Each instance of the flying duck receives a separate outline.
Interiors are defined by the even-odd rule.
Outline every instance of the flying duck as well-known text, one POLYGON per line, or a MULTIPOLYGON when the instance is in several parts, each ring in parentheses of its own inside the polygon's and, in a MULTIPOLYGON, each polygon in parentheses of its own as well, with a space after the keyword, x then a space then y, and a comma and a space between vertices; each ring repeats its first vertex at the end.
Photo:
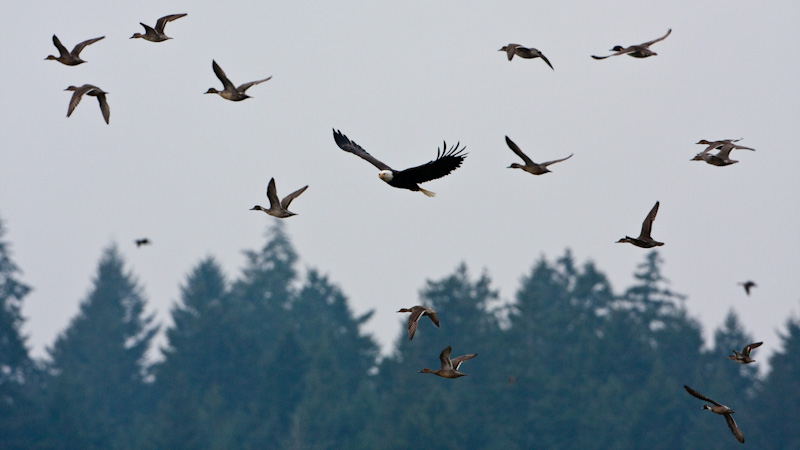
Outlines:
POLYGON ((165 16, 158 19, 155 27, 151 27, 141 22, 140 23, 145 29, 145 34, 138 33, 134 33, 130 39, 137 38, 141 38, 153 42, 161 42, 172 38, 168 36, 164 33, 164 29, 167 23, 183 17, 187 15, 185 12, 180 14, 174 14, 165 16))
POLYGON ((740 354, 737 350, 732 350, 734 354, 728 356, 728 358, 740 364, 748 364, 756 361, 750 357, 750 355, 752 350, 762 345, 764 342, 757 342, 745 346, 740 354))
POLYGON ((649 46, 664 39, 672 33, 670 28, 667 33, 663 36, 654 40, 637 45, 633 45, 628 47, 623 47, 619 45, 614 47, 609 51, 617 52, 610 55, 604 56, 600 56, 590 55, 595 59, 604 59, 613 56, 627 54, 632 57, 639 58, 644 58, 657 55, 658 54, 649 49, 649 46))
POLYGON ((756 287, 757 287, 757 284, 751 280, 749 280, 745 282, 740 282, 737 284, 743 286, 744 289, 747 295, 748 295, 749 297, 751 288, 756 287))
POLYGON ((565 160, 571 158, 573 154, 561 159, 540 163, 535 163, 524 153, 521 150, 508 136, 505 137, 506 142, 510 149, 526 163, 523 165, 517 163, 513 163, 507 168, 518 168, 534 175, 539 175, 552 172, 546 167, 548 166, 565 160))
POLYGON ((296 213, 290 212, 288 209, 291 202, 308 188, 308 185, 305 186, 291 193, 279 201, 276 190, 274 178, 271 178, 269 182, 266 194, 270 204, 268 209, 258 205, 254 206, 251 210, 259 210, 278 218, 286 218, 296 215, 296 213))
POLYGON ((214 72, 223 85, 224 89, 220 92, 214 88, 209 88, 205 94, 214 93, 218 94, 223 98, 232 101, 240 101, 251 97, 245 93, 247 89, 260 83, 270 80, 272 76, 259 80, 246 83, 236 87, 233 84, 227 77, 225 73, 217 63, 212 59, 212 67, 214 72))
POLYGON ((655 246, 661 246, 665 243, 656 241, 651 238, 651 234, 652 224, 657 214, 660 202, 657 201, 654 206, 648 214, 643 222, 640 234, 637 238, 632 238, 628 236, 617 241, 617 243, 629 243, 642 248, 651 248, 655 246))
POLYGON ((462 153, 465 148, 458 149, 459 142, 448 150, 445 142, 443 148, 438 150, 436 159, 422 165, 399 171, 395 170, 372 156, 356 143, 350 140, 339 131, 334 129, 333 134, 336 143, 342 150, 356 155, 370 163, 380 170, 379 177, 385 182, 394 187, 414 191, 419 191, 429 197, 434 197, 435 193, 422 188, 418 184, 440 178, 449 174, 461 165, 467 154, 462 153))
MULTIPOLYGON (((719 166, 725 166, 734 164, 740 161, 730 159, 730 152, 735 149, 741 149, 755 151, 755 149, 734 144, 735 141, 728 142, 724 142, 719 145, 714 146, 719 141, 711 142, 705 141, 705 143, 709 144, 707 148, 693 157, 692 161, 702 160, 712 165, 719 166), (715 148, 719 149, 716 155, 709 153, 715 148)), ((698 143, 704 142, 703 140, 698 143)))
POLYGON ((463 362, 477 356, 476 353, 469 354, 450 359, 451 350, 451 346, 449 346, 440 353, 441 368, 434 371, 428 368, 424 368, 418 373, 432 373, 441 377, 448 378, 456 378, 468 375, 457 370, 463 362))
POLYGON ((141 239, 137 239, 136 238, 135 243, 138 249, 140 247, 143 245, 150 245, 151 243, 149 239, 147 238, 143 238, 141 239))
POLYGON ((60 41, 54 33, 52 40, 60 54, 58 57, 52 55, 48 55, 44 60, 55 60, 65 65, 72 66, 78 65, 86 62, 79 57, 80 53, 85 47, 98 41, 104 39, 104 36, 87 40, 76 45, 71 52, 68 52, 64 45, 60 41))
POLYGON ((428 316, 433 323, 439 328, 439 320, 436 311, 428 307, 422 306, 414 306, 411 308, 403 308, 397 311, 399 313, 411 313, 408 319, 408 330, 409 340, 412 340, 417 328, 420 318, 424 315, 428 316))
POLYGON ((525 59, 540 58, 554 71, 554 68, 546 57, 537 49, 524 47, 518 44, 510 43, 497 51, 505 51, 510 62, 515 55, 525 59))
POLYGON ((743 435, 731 415, 735 412, 730 408, 706 397, 696 391, 685 385, 684 386, 685 390, 693 396, 697 398, 713 404, 713 406, 703 404, 702 409, 707 409, 717 414, 723 415, 725 418, 729 428, 738 441, 741 443, 745 442, 743 435))
POLYGON ((110 109, 106 99, 106 95, 108 93, 93 85, 85 84, 79 87, 74 86, 70 86, 64 90, 67 91, 74 91, 74 92, 70 101, 68 109, 67 117, 70 117, 75 108, 81 100, 84 94, 96 97, 98 100, 103 117, 106 123, 109 124, 110 113, 110 109))

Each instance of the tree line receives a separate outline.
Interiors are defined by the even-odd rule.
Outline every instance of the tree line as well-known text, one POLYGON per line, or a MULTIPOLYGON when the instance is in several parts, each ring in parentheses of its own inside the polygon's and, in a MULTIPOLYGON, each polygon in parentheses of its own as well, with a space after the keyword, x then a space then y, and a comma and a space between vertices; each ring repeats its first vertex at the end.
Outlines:
POLYGON ((685 296, 670 289, 658 252, 645 253, 629 287, 615 293, 605 275, 591 262, 577 263, 569 251, 554 260, 538 259, 523 278, 512 303, 503 303, 488 274, 472 275, 464 263, 442 279, 424 281, 417 303, 436 308, 442 328, 423 322, 412 343, 400 326, 392 353, 381 357, 377 343, 361 329, 373 313, 354 315, 342 290, 314 268, 298 273, 298 256, 281 224, 273 225, 262 248, 245 252, 246 264, 236 278, 229 279, 212 256, 199 261, 182 282, 180 299, 172 308, 161 359, 152 363, 146 356, 160 327, 147 312, 142 288, 113 244, 103 251, 90 290, 77 313, 40 360, 31 358, 22 333, 21 303, 30 291, 14 261, 0 225, 0 449, 379 449, 440 448, 485 449, 713 449, 739 446, 721 417, 701 410, 701 403, 682 390, 685 384, 731 407, 748 444, 764 449, 800 448, 800 320, 788 317, 766 374, 758 372, 759 363, 739 366, 725 357, 753 340, 734 311, 730 311, 710 346, 704 343, 699 322, 687 314, 685 296), (451 380, 416 373, 424 367, 438 368, 438 353, 449 344, 457 354, 479 353, 460 368, 469 376, 451 380))

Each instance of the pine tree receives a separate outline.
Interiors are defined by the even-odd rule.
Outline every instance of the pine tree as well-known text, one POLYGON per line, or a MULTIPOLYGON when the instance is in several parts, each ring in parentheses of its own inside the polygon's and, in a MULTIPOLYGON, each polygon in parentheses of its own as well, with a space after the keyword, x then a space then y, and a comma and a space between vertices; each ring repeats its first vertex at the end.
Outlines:
POLYGON ((131 438, 132 424, 145 407, 147 370, 146 352, 157 329, 153 324, 153 316, 144 314, 145 302, 140 289, 132 275, 124 271, 123 262, 116 247, 112 246, 103 252, 92 289, 66 330, 59 335, 52 348, 48 349, 51 360, 49 371, 52 378, 49 383, 50 414, 55 448, 71 449, 107 449, 117 447, 131 438))
POLYGON ((0 219, 0 449, 19 449, 32 447, 36 437, 39 418, 34 388, 38 387, 36 370, 33 361, 30 359, 24 336, 20 333, 23 320, 20 309, 23 300, 31 288, 17 278, 21 271, 12 260, 9 244, 2 239, 6 231, 0 219))
POLYGON ((771 449, 793 449, 800 448, 800 434, 797 427, 800 416, 800 365, 800 319, 790 318, 786 324, 786 332, 781 334, 781 348, 769 358, 770 372, 766 377, 761 388, 749 407, 752 411, 749 422, 740 421, 737 409, 737 419, 748 443, 753 442, 758 448, 771 449))

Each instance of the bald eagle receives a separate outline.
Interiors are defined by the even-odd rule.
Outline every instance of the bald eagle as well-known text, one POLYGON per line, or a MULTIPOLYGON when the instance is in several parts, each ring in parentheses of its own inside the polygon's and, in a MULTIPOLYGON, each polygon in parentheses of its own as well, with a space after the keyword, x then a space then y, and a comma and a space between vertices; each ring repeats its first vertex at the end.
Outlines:
POLYGON ((393 187, 415 191, 419 191, 429 197, 434 197, 435 193, 422 188, 418 184, 446 176, 460 166, 467 154, 462 153, 465 147, 458 149, 460 142, 448 150, 445 142, 442 149, 437 149, 437 158, 422 165, 399 171, 395 170, 372 156, 357 144, 349 139, 339 131, 334 129, 333 134, 335 141, 342 150, 356 155, 367 161, 380 170, 379 177, 393 187))

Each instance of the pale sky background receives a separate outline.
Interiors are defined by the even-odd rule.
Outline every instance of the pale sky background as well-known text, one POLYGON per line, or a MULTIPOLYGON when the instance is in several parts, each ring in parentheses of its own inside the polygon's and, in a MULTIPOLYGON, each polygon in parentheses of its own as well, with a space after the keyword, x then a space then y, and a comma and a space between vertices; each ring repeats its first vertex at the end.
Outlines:
POLYGON ((440 279, 465 260, 474 276, 487 269, 503 300, 512 301, 520 280, 542 254, 552 261, 570 247, 578 263, 593 260, 619 293, 633 282, 632 274, 649 250, 614 242, 625 235, 638 235, 642 220, 657 199, 662 204, 653 229, 673 290, 688 294, 687 309, 702 321, 707 341, 733 307, 755 339, 766 341, 756 358, 764 361, 777 347, 787 317, 799 311, 800 131, 800 3, 795 1, 535 2, 418 1, 394 2, 234 2, 136 1, 11 2, 0 17, 5 62, 0 77, 5 93, 0 109, 0 213, 24 280, 35 289, 24 302, 25 327, 34 355, 38 356, 68 324, 91 287, 102 249, 116 242, 163 324, 187 274, 204 256, 215 255, 231 280, 245 263, 241 250, 261 248, 271 217, 248 209, 264 202, 268 179, 275 176, 280 196, 309 183, 310 188, 291 205, 298 215, 284 221, 304 268, 315 266, 343 289, 356 313, 377 310, 366 327, 388 351, 401 326, 396 310, 416 304, 425 279, 440 279), (423 185, 438 194, 435 199, 385 185, 370 164, 337 148, 330 129, 337 128, 388 165, 400 170, 429 161, 443 141, 465 144, 470 155, 455 173, 423 185), (694 142, 737 137, 757 152, 733 151, 739 164, 721 168, 689 160, 703 148, 694 142), (236 103, 202 92, 221 85, 210 68, 214 58, 236 85, 272 75, 273 79, 247 91, 253 98, 236 103), (85 97, 70 119, 65 116, 71 93, 65 87, 91 83, 109 92, 111 124, 104 124, 95 98, 85 97), (539 178, 507 167, 518 160, 504 143, 506 134, 537 162, 576 154, 539 178), (50 39, 55 32, 69 50, 79 41, 106 35, 80 55, 89 62, 73 68, 42 59, 57 52, 50 39), (674 33, 651 48, 659 55, 644 60, 621 56, 596 62, 590 54, 605 55, 612 46, 636 44, 660 37, 671 27, 674 33), (128 37, 165 14, 189 13, 165 28, 172 40, 158 44, 128 37), (498 49, 510 41, 539 49, 551 60, 554 72, 541 60, 508 59, 498 49), (759 284, 749 299, 736 283, 749 278, 759 284), (136 249, 133 239, 148 236, 155 245, 136 249))

